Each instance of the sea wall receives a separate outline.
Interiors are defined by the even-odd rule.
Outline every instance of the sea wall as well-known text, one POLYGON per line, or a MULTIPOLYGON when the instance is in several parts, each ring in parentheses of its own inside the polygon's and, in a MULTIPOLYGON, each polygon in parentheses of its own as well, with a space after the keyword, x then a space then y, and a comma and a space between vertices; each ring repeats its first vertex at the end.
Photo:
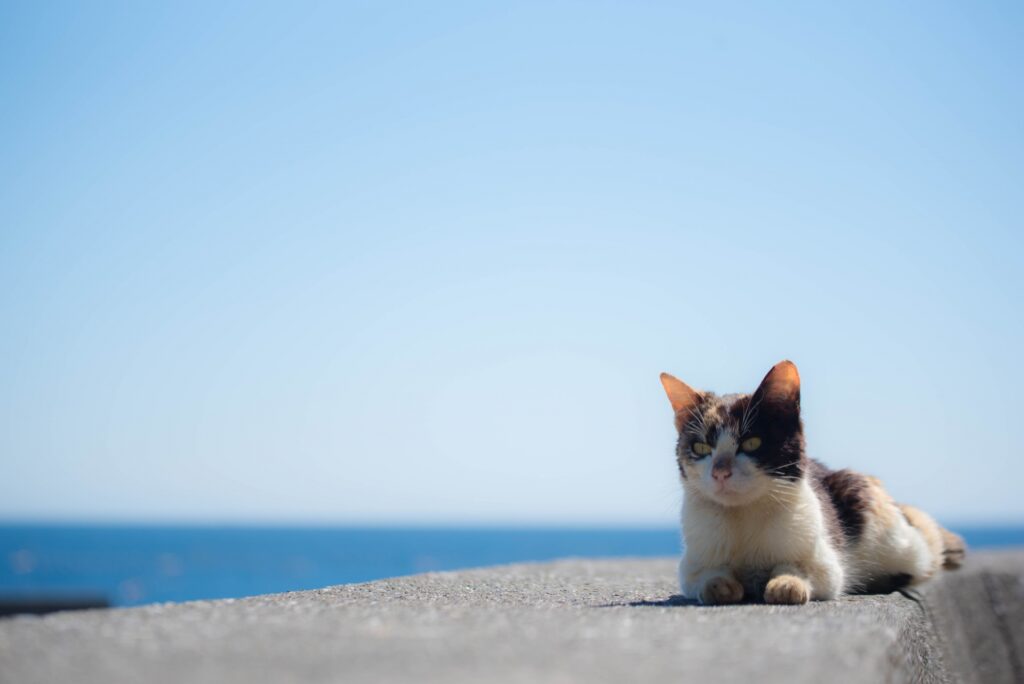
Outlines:
POLYGON ((362 584, 234 600, 196 602, 0 619, 0 682, 409 682, 787 682, 1024 682, 1024 551, 972 553, 967 566, 915 591, 853 598, 798 607, 754 605, 703 608, 675 597, 674 560, 571 560, 422 575, 362 584))

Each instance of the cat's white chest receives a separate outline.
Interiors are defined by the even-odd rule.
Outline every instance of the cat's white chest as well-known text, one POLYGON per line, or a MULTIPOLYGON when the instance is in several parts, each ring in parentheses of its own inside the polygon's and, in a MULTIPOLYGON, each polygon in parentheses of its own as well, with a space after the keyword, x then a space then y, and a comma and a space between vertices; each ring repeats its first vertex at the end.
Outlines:
POLYGON ((806 501, 801 499, 788 506, 769 505, 727 509, 705 505, 698 501, 684 506, 683 527, 687 564, 692 568, 727 567, 737 571, 752 571, 769 570, 778 564, 799 562, 812 556, 823 531, 820 510, 812 492, 808 488, 806 501))

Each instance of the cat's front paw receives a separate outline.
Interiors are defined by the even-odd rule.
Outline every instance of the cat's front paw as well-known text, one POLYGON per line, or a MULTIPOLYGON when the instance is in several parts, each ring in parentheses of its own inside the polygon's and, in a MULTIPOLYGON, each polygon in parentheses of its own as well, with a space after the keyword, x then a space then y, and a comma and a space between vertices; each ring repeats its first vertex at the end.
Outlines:
POLYGON ((811 592, 809 583, 805 580, 794 575, 780 575, 771 579, 767 584, 764 596, 766 603, 795 605, 808 603, 811 592))
POLYGON ((737 603, 742 600, 744 592, 743 586, 736 580, 728 576, 715 576, 708 580, 700 591, 699 598, 702 603, 708 605, 737 603))

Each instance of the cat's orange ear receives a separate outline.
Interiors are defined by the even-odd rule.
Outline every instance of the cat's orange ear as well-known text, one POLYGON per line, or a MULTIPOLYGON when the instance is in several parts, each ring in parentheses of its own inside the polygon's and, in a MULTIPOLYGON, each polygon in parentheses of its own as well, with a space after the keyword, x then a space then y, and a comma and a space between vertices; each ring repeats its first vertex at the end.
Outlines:
POLYGON ((767 374, 756 391, 754 396, 759 396, 770 403, 785 403, 794 402, 799 404, 800 394, 800 378, 796 365, 787 359, 776 364, 767 374))
POLYGON ((690 410, 700 401, 700 394, 685 383, 668 373, 661 373, 660 378, 674 412, 677 430, 682 423, 681 418, 687 415, 690 410))

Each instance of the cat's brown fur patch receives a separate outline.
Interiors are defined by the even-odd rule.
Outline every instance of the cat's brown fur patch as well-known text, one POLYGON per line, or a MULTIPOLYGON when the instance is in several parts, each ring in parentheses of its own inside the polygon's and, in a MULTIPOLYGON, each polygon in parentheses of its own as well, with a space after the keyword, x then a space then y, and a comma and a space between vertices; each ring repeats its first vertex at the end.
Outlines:
POLYGON ((876 477, 869 475, 865 477, 867 485, 869 512, 885 527, 891 527, 900 513, 897 505, 885 489, 883 483, 876 477))

